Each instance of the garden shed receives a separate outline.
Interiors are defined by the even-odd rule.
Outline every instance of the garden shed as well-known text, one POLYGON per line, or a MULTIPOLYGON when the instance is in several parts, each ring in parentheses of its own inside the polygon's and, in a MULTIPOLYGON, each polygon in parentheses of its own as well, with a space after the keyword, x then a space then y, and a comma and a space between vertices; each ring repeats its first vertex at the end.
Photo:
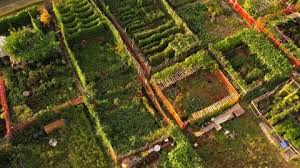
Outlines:
POLYGON ((4 44, 6 37, 4 36, 0 36, 0 58, 5 57, 3 56, 7 56, 7 54, 3 51, 2 47, 4 44))

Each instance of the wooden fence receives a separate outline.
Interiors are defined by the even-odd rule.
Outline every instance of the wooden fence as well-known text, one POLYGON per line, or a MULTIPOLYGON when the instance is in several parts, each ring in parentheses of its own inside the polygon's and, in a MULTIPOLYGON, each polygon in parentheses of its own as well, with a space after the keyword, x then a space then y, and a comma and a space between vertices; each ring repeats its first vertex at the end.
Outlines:
POLYGON ((164 80, 158 80, 154 78, 152 79, 151 80, 152 84, 154 82, 160 90, 163 90, 176 83, 176 82, 181 80, 193 74, 199 70, 197 69, 193 68, 195 69, 191 69, 184 71, 179 71, 175 73, 175 74, 164 80))

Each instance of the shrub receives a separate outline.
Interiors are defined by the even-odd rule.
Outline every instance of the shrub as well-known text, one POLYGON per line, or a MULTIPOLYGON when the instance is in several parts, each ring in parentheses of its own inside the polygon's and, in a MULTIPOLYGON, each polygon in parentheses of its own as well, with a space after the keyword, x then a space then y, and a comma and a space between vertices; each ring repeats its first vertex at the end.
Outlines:
POLYGON ((32 29, 27 27, 23 27, 22 29, 15 31, 11 31, 11 35, 7 37, 5 42, 3 46, 4 50, 15 59, 19 61, 42 61, 46 59, 56 52, 58 47, 58 43, 56 40, 55 34, 54 32, 50 32, 47 34, 40 33, 32 29))

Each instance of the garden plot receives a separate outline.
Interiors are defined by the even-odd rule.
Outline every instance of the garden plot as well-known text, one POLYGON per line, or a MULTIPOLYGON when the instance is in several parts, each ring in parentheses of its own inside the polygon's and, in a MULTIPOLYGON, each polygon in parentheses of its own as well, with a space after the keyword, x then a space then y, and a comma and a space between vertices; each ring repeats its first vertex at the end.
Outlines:
POLYGON ((108 45, 104 45, 102 42, 98 42, 88 38, 87 47, 85 48, 81 48, 79 51, 75 52, 79 65, 86 76, 88 83, 88 88, 92 89, 93 98, 95 101, 95 107, 102 124, 105 132, 108 136, 111 142, 113 147, 117 153, 125 153, 132 149, 133 149, 143 146, 148 136, 156 130, 160 128, 159 122, 152 116, 155 112, 149 104, 142 91, 142 87, 136 79, 136 72, 133 66, 128 64, 127 62, 129 58, 125 53, 121 54, 116 53, 115 49, 112 44, 108 44, 108 42, 103 42, 108 45))
MULTIPOLYGON (((50 30, 43 30, 34 25, 32 29, 30 25, 11 32, 7 37, 3 47, 4 49, 10 56, 5 57, 0 59, 0 69, 3 73, 6 86, 8 102, 13 111, 12 116, 12 122, 15 124, 24 122, 41 110, 56 105, 63 103, 80 95, 75 84, 75 77, 73 73, 71 65, 67 64, 62 53, 61 52, 54 32, 50 30)), ((37 23, 39 22, 33 19, 33 23, 37 23)))
POLYGON ((226 87, 222 81, 219 81, 215 75, 210 72, 200 71, 176 83, 171 87, 164 90, 164 93, 169 101, 170 101, 182 119, 185 120, 193 113, 205 108, 215 103, 228 96, 229 93, 226 87))
POLYGON ((296 50, 296 54, 297 58, 300 58, 300 17, 296 17, 298 18, 291 19, 284 23, 277 25, 277 27, 279 31, 279 33, 285 37, 295 45, 293 48, 297 48, 296 50))
POLYGON ((299 100, 300 93, 300 89, 299 91, 300 86, 298 82, 293 80, 279 89, 276 90, 264 96, 260 100, 256 102, 256 108, 259 112, 279 135, 286 140, 296 148, 299 149, 300 147, 300 133, 299 135, 300 126, 299 122, 300 116, 299 112, 300 108, 299 103, 300 105, 300 98, 299 100))
POLYGON ((9 152, 5 155, 9 158, 9 167, 67 167, 71 166, 74 167, 80 166, 95 167, 110 167, 110 163, 108 163, 109 158, 105 154, 104 149, 100 148, 99 142, 95 135, 93 128, 88 117, 88 111, 86 107, 82 105, 76 106, 64 110, 59 113, 56 113, 52 111, 44 111, 37 122, 31 127, 26 129, 22 132, 16 134, 12 140, 9 152), (42 135, 37 138, 33 138, 33 135, 38 133, 46 125, 58 120, 63 118, 65 125, 46 135, 42 135), (56 147, 52 147, 48 144, 50 139, 54 139, 58 142, 56 147))
POLYGON ((178 5, 176 0, 169 0, 170 4, 174 7, 179 16, 187 23, 189 27, 200 39, 203 43, 207 44, 211 42, 216 42, 244 28, 246 26, 242 23, 242 19, 236 14, 232 10, 227 4, 216 0, 202 1, 198 1, 190 3, 179 3, 178 5))
POLYGON ((263 80, 265 76, 269 71, 266 65, 262 64, 258 59, 256 54, 254 54, 250 53, 249 46, 247 46, 247 45, 243 43, 238 46, 225 54, 225 58, 229 61, 232 66, 232 68, 240 74, 241 78, 245 79, 245 81, 246 85, 250 85, 254 83, 261 83, 263 80))
POLYGON ((172 115, 176 115, 184 121, 188 119, 192 122, 202 119, 202 120, 212 116, 221 111, 225 108, 231 105, 237 101, 238 95, 235 90, 223 75, 221 71, 218 70, 218 66, 214 60, 210 57, 206 51, 200 51, 189 57, 184 61, 167 68, 164 70, 153 75, 152 82, 159 96, 172 115))
MULTIPOLYGON (((269 89, 273 87, 287 79, 291 73, 291 66, 289 63, 287 58, 278 50, 273 47, 273 46, 265 37, 254 30, 249 30, 245 30, 240 32, 217 43, 216 45, 210 47, 210 49, 214 54, 224 69, 238 86, 243 93, 245 94, 250 92, 254 93, 254 90, 264 92, 269 89), (269 56, 271 53, 272 57, 269 56)), ((257 94, 260 92, 256 92, 257 94)))
MULTIPOLYGON (((141 84, 136 80, 137 74, 129 56, 124 49, 122 45, 117 43, 118 41, 110 29, 108 23, 102 22, 105 26, 99 27, 90 32, 88 29, 81 32, 87 35, 81 40, 73 40, 74 37, 67 38, 69 46, 74 54, 69 52, 74 65, 75 65, 83 86, 87 92, 88 103, 90 112, 96 119, 100 123, 108 142, 112 146, 115 153, 120 154, 125 154, 131 150, 144 146, 147 142, 151 142, 161 135, 159 134, 150 135, 161 128, 160 121, 156 120, 155 115, 155 111, 152 107, 143 93, 141 84)), ((64 22, 65 18, 63 11, 67 8, 73 9, 72 5, 79 4, 78 0, 69 1, 71 6, 64 3, 55 5, 54 9, 57 16, 62 22, 62 27, 67 33, 70 32, 68 27, 66 27, 64 22)), ((97 18, 103 17, 99 12, 97 18)), ((81 15, 81 13, 75 14, 75 17, 81 15)), ((82 20, 77 19, 81 25, 82 20)), ((98 124, 96 128, 99 129, 98 124)))
POLYGON ((159 1, 148 0, 139 2, 140 1, 130 0, 123 1, 115 0, 110 0, 105 2, 109 5, 111 11, 116 17, 122 26, 126 31, 132 39, 134 43, 138 46, 142 53, 146 61, 150 66, 154 68, 156 67, 160 69, 168 65, 183 59, 188 56, 196 50, 199 46, 200 42, 196 36, 188 32, 176 24, 165 11, 159 1))

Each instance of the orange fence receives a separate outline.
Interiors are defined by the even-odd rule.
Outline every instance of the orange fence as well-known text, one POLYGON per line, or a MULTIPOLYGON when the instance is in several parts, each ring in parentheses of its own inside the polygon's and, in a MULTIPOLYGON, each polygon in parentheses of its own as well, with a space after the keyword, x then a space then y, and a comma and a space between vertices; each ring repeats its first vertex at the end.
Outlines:
MULTIPOLYGON (((300 66, 300 60, 296 58, 295 53, 291 53, 291 51, 285 47, 277 37, 273 35, 273 33, 268 30, 263 23, 258 22, 249 14, 248 14, 246 10, 238 4, 237 0, 227 0, 227 1, 235 10, 237 12, 247 21, 249 25, 254 26, 259 31, 264 33, 274 44, 277 47, 283 52, 287 55, 289 56, 290 62, 296 67, 294 68, 299 68, 300 66)), ((300 7, 298 7, 294 6, 295 10, 300 7)))
POLYGON ((235 94, 239 95, 239 94, 232 84, 231 84, 227 78, 223 73, 223 72, 219 70, 215 72, 214 73, 214 74, 218 80, 222 81, 226 86, 230 93, 231 94, 235 94))
POLYGON ((248 14, 246 10, 241 7, 237 2, 237 0, 227 0, 228 3, 234 8, 236 12, 240 14, 248 23, 248 24, 252 26, 254 25, 256 21, 252 16, 248 14))
POLYGON ((174 119, 178 126, 183 129, 185 126, 184 122, 181 120, 180 115, 179 117, 176 111, 172 105, 169 101, 164 95, 160 89, 157 85, 158 84, 154 83, 152 85, 157 94, 158 95, 165 106, 174 119))
MULTIPOLYGON (((149 96, 149 97, 156 108, 163 118, 163 120, 168 124, 166 125, 170 125, 171 124, 169 119, 162 108, 153 91, 149 82, 148 81, 140 71, 139 68, 138 69, 138 79, 143 85, 146 91, 149 96)), ((137 67, 139 67, 139 66, 140 65, 136 64, 137 67)))
MULTIPOLYGON (((219 70, 213 73, 217 79, 224 83, 230 94, 230 95, 223 99, 206 108, 202 110, 199 110, 202 112, 203 110, 208 113, 209 113, 216 110, 216 108, 221 109, 221 108, 226 106, 227 105, 232 105, 237 102, 240 96, 239 94, 233 86, 222 72, 222 71, 219 70)), ((195 121, 196 119, 196 117, 190 117, 195 119, 192 119, 187 120, 187 122, 183 122, 173 106, 170 102, 165 96, 160 88, 157 84, 158 83, 153 82, 152 85, 157 94, 158 95, 165 106, 174 119, 178 126, 183 129, 184 128, 187 126, 185 125, 191 121, 195 121)), ((198 116, 200 115, 196 115, 197 112, 194 113, 194 115, 198 116)))
POLYGON ((6 99, 5 90, 5 86, 4 81, 1 74, 0 75, 0 96, 2 108, 4 112, 5 116, 6 130, 6 135, 7 137, 11 137, 12 134, 11 129, 11 121, 10 117, 9 110, 6 99))

